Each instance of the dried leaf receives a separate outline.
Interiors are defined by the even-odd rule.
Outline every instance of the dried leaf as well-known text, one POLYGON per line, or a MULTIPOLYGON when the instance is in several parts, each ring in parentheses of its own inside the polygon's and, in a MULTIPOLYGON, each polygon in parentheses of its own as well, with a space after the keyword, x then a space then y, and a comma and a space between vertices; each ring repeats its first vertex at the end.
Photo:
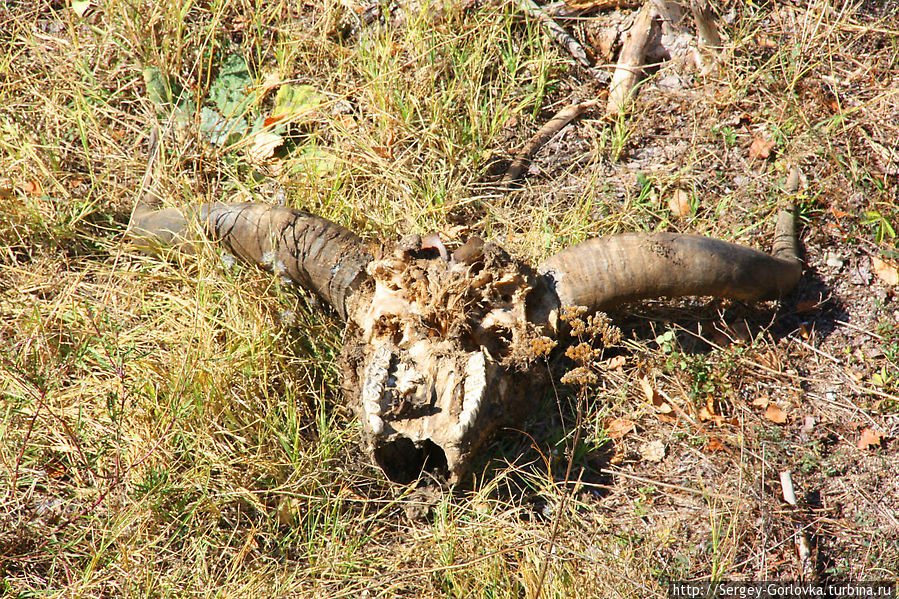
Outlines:
POLYGON ((760 396, 753 399, 751 403, 754 406, 763 408, 767 408, 769 404, 769 398, 764 396, 760 396))
POLYGON ((644 443, 639 446, 639 452, 644 459, 651 462, 659 462, 664 459, 666 452, 666 448, 663 442, 659 440, 644 443))
POLYGON ((799 332, 801 337, 805 340, 809 340, 811 336, 811 331, 807 323, 803 322, 800 326, 799 332))
POLYGON ((272 157, 276 149, 283 144, 284 141, 282 137, 269 131, 261 131, 252 136, 252 141, 247 151, 251 159, 256 162, 263 162, 272 157))
POLYGON ((670 212, 676 217, 684 217, 692 215, 692 208, 690 195, 682 189, 676 189, 669 199, 668 203, 670 212))
POLYGON ((656 409, 659 413, 669 413, 673 411, 673 408, 664 399, 659 392, 655 390, 647 377, 641 377, 639 380, 642 391, 647 399, 656 409))
POLYGON ((711 437, 708 441, 704 449, 709 452, 715 452, 724 450, 724 445, 715 437, 711 437))
POLYGON ((766 159, 770 157, 775 143, 762 137, 756 137, 753 141, 749 149, 749 157, 752 159, 766 159))
POLYGON ((899 284, 899 268, 890 262, 884 261, 875 256, 871 256, 872 269, 877 276, 888 285, 895 285, 899 284))
POLYGON ((883 434, 869 428, 862 429, 862 433, 859 437, 856 446, 860 449, 866 449, 870 447, 880 447, 880 445, 883 440, 883 434))
POLYGON ((878 447, 881 445, 883 438, 883 434, 873 430, 870 428, 864 428, 862 431, 856 446, 860 449, 866 449, 872 447, 878 447))
POLYGON ((41 183, 36 179, 31 180, 23 182, 23 188, 26 193, 33 196, 43 194, 43 189, 41 183))
POLYGON ((9 179, 3 178, 5 179, 0 179, 0 198, 7 198, 12 196, 14 191, 14 187, 12 181, 9 179))
POLYGON ((264 118, 263 123, 263 128, 270 128, 283 119, 284 115, 278 116, 269 116, 264 118))
POLYGON ((779 424, 784 424, 787 420, 787 414, 775 404, 770 404, 767 408, 764 415, 766 419, 779 424))
POLYGON ((346 131, 351 132, 356 131, 359 127, 359 126, 356 120, 352 115, 346 114, 337 115, 336 119, 346 131))
POLYGON ((614 370, 622 370, 626 362, 625 356, 619 355, 620 356, 615 356, 609 359, 606 363, 607 368, 614 370))
POLYGON ((606 424, 606 434, 611 439, 618 439, 635 430, 635 425, 633 421, 625 419, 616 419, 618 418, 609 420, 606 424))
POLYGON ((759 46, 763 48, 777 48, 777 42, 769 36, 762 34, 757 34, 754 39, 755 43, 759 46))
POLYGON ((647 377, 644 376, 639 379, 640 386, 645 396, 650 403, 654 403, 657 393, 653 388, 647 377))

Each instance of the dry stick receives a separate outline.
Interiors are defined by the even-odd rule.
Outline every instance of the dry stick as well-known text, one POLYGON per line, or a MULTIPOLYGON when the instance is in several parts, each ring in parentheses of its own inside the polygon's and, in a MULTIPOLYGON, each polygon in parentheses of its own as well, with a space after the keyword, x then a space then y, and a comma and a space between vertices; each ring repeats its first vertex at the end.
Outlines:
POLYGON ((518 180, 530 164, 531 157, 557 133, 570 122, 579 116, 585 111, 597 105, 597 100, 590 100, 573 104, 564 108, 545 124, 539 130, 516 156, 503 177, 502 184, 509 184, 518 180))
POLYGON ((538 20, 542 26, 555 41, 566 49, 577 62, 586 68, 590 68, 592 64, 583 46, 571 36, 547 14, 532 0, 519 0, 519 5, 522 10, 532 17, 538 20))
POLYGON ((14 498, 18 481, 19 470, 31 435, 37 418, 44 404, 46 397, 46 393, 42 390, 38 398, 38 406, 33 415, 30 421, 20 450, 17 457, 12 475, 9 496, 9 501, 14 498))
POLYGON ((626 33, 619 59, 610 84, 608 100, 605 113, 607 116, 616 115, 624 111, 637 84, 645 59, 653 28, 657 25, 656 10, 652 2, 646 2, 638 12, 631 27, 626 33))
POLYGON ((654 479, 627 473, 621 470, 613 470, 602 468, 599 473, 614 476, 618 476, 639 482, 651 484, 665 488, 697 495, 710 497, 727 501, 739 501, 744 499, 738 496, 706 491, 701 489, 696 489, 684 486, 667 483, 654 479))
POLYGON ((596 13, 619 9, 633 9, 638 7, 642 4, 640 0, 570 0, 567 2, 559 0, 543 6, 542 11, 552 18, 569 19, 596 13))

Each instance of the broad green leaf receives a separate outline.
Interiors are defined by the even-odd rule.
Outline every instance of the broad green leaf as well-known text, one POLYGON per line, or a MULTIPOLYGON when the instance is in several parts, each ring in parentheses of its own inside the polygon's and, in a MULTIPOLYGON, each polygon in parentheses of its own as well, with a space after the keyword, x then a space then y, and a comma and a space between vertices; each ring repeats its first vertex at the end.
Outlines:
POLYGON ((152 67, 146 67, 143 71, 143 76, 148 96, 151 102, 158 106, 172 103, 172 91, 167 77, 164 76, 158 68, 152 67))
POLYGON ((290 118, 297 121, 299 117, 306 116, 319 107, 326 98, 310 85, 301 85, 285 84, 280 86, 277 92, 272 113, 272 118, 290 118))
POLYGON ((248 90, 253 83, 246 61, 239 55, 231 55, 226 59, 210 89, 210 98, 218 109, 221 114, 228 117, 233 116, 243 116, 251 101, 248 90))
POLYGON ((192 102, 182 97, 182 88, 172 83, 168 77, 155 67, 146 67, 143 71, 143 76, 149 100, 155 105, 160 115, 167 118, 171 115, 179 124, 186 124, 194 110, 194 106, 192 102))
POLYGON ((246 131, 247 127, 246 121, 241 118, 234 118, 230 119, 226 118, 216 111, 208 107, 202 107, 200 114, 200 123, 199 127, 201 131, 209 140, 212 144, 222 147, 234 143, 240 139, 246 131))
POLYGON ((295 159, 291 168, 295 172, 303 172, 317 176, 321 176, 338 172, 342 163, 339 158, 331 153, 313 146, 303 149, 295 159))

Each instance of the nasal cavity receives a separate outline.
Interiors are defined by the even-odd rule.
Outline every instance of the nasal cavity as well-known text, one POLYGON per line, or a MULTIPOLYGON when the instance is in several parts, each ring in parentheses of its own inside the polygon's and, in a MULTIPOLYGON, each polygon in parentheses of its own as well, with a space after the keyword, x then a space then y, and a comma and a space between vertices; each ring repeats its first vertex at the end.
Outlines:
POLYGON ((448 476, 448 466, 445 453, 438 445, 429 440, 425 440, 417 443, 407 438, 401 437, 395 440, 376 447, 374 451, 374 459, 391 481, 401 484, 407 484, 417 479, 424 473, 431 473, 441 477, 448 476))

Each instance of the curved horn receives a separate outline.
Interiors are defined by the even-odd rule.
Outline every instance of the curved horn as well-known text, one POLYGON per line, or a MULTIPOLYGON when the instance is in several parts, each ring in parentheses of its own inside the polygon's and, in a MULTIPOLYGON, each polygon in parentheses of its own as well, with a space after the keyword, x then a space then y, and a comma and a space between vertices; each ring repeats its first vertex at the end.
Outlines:
POLYGON ((208 236, 224 244, 230 252, 246 261, 267 267, 317 295, 328 303, 345 319, 347 315, 347 301, 367 274, 365 268, 372 257, 366 245, 360 238, 344 228, 321 217, 293 209, 254 203, 229 204, 213 203, 189 212, 176 209, 152 210, 141 202, 132 217, 127 234, 137 241, 154 245, 183 245, 189 250, 197 243, 190 235, 190 223, 195 220, 202 223, 208 236))
POLYGON ((625 302, 648 298, 705 295, 751 301, 774 299, 784 296, 794 288, 801 276, 802 266, 797 253, 794 219, 792 212, 782 211, 778 216, 772 254, 727 242, 702 236, 665 233, 652 234, 636 233, 589 240, 559 252, 545 261, 538 269, 553 279, 562 306, 585 306, 591 311, 611 309, 625 302))

